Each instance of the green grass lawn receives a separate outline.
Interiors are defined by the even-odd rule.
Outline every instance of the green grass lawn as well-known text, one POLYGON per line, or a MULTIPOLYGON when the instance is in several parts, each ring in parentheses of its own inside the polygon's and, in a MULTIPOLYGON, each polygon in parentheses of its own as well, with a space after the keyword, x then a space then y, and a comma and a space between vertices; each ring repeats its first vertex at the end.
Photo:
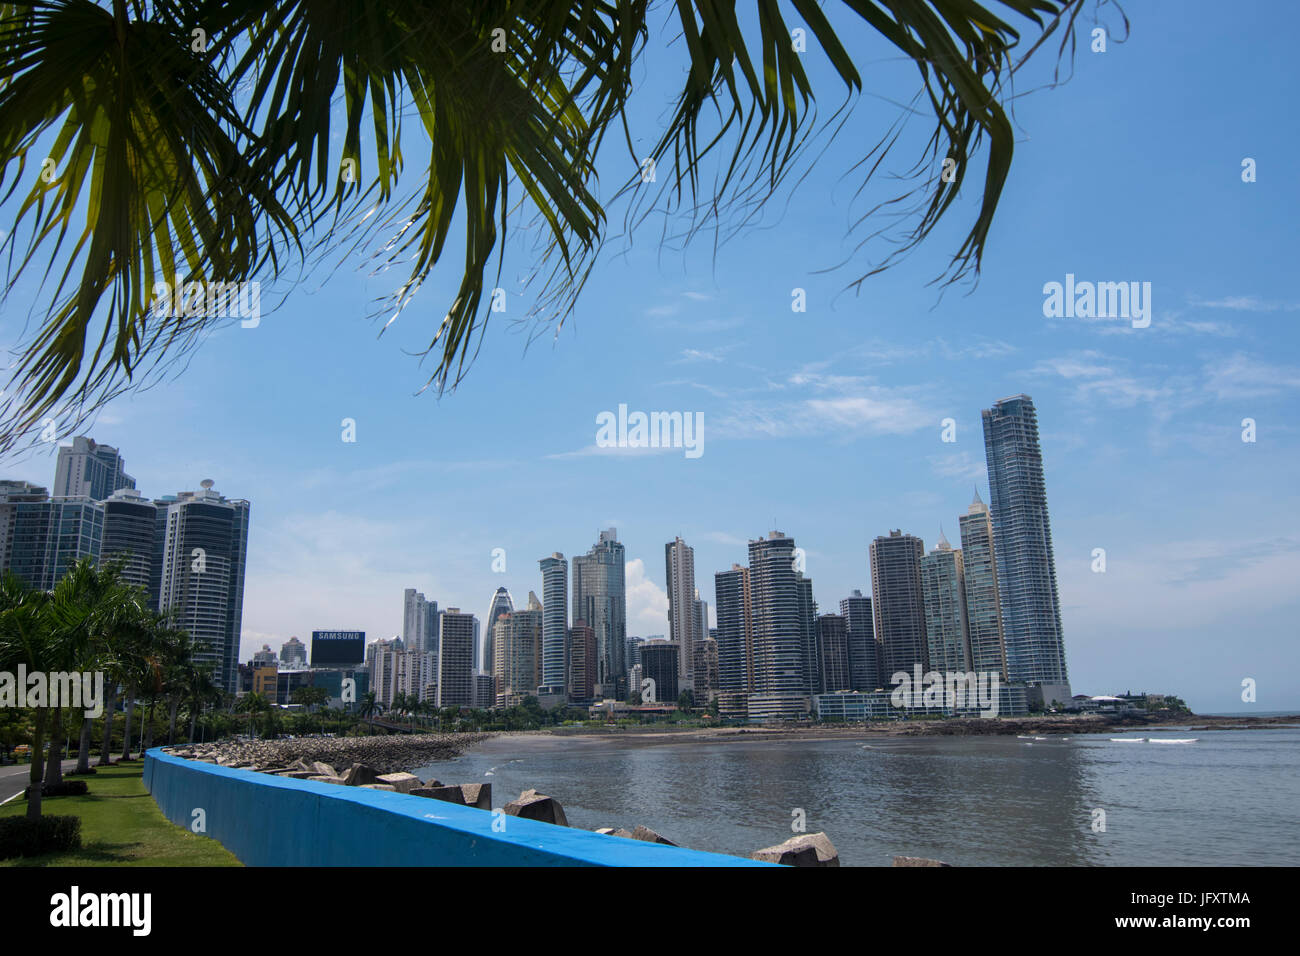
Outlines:
MULTIPOLYGON (((42 815, 75 815, 81 818, 82 849, 76 851, 0 860, 0 867, 46 866, 67 867, 107 866, 240 866, 236 857, 211 838, 197 835, 167 821, 145 788, 142 779, 143 761, 98 768, 96 775, 70 778, 86 780, 90 791, 87 795, 42 799, 42 815)), ((25 816, 27 803, 21 796, 0 808, 0 817, 25 816)))

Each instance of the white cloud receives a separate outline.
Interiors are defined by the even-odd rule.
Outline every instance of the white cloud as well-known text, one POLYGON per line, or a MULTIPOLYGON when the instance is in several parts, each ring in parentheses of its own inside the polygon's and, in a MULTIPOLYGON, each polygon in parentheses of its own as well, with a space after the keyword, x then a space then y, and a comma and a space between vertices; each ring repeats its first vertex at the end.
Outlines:
POLYGON ((628 636, 644 636, 648 634, 667 632, 668 597, 666 591, 647 576, 645 565, 641 558, 628 560, 625 567, 627 630, 628 636))

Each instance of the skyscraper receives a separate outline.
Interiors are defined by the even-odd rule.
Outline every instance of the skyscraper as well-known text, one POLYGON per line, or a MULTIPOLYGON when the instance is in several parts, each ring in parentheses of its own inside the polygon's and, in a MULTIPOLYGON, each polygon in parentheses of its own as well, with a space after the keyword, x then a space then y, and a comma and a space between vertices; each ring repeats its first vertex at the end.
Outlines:
POLYGON ((892 676, 900 670, 912 675, 915 665, 919 663, 924 671, 929 671, 920 572, 923 544, 921 539, 893 530, 888 535, 875 538, 870 546, 870 556, 876 641, 881 669, 879 677, 885 689, 892 686, 892 676))
MULTIPOLYGON (((593 629, 580 619, 575 621, 569 633, 569 696, 572 701, 580 703, 588 703, 593 700, 596 681, 596 664, 597 656, 595 634, 593 629)), ((631 688, 636 691, 639 684, 631 688)))
POLYGON ((774 530, 767 537, 749 541, 749 570, 751 594, 753 681, 748 700, 749 719, 793 719, 807 715, 811 704, 807 674, 806 648, 807 624, 804 616, 808 602, 801 574, 795 570, 794 539, 774 530))
POLYGON ((971 652, 971 667, 974 671, 997 673, 1004 682, 1007 678, 1006 657, 997 574, 996 549, 989 510, 976 493, 967 513, 959 518, 964 573, 968 628, 971 652))
POLYGON ((1003 625, 1005 638, 1008 680, 1051 685, 1054 698, 1068 701, 1069 694, 1059 599, 1035 406, 1029 396, 1022 394, 995 402, 992 408, 982 412, 1003 625))
POLYGON ((498 617, 493 629, 494 651, 494 671, 497 706, 508 707, 520 703, 524 697, 535 695, 540 682, 543 626, 543 607, 533 592, 529 592, 528 607, 498 617))
POLYGON ((514 609, 512 599, 508 590, 503 586, 497 588, 490 603, 490 609, 483 629, 486 633, 482 638, 482 645, 478 653, 477 665, 483 673, 495 673, 493 654, 495 648, 494 633, 493 629, 500 615, 512 613, 514 609))
POLYGON ((921 558, 921 576, 926 626, 926 640, 929 669, 938 672, 966 672, 971 670, 965 599, 962 551, 953 549, 941 532, 937 546, 921 558))
POLYGON ((86 436, 74 437, 72 446, 61 446, 58 451, 53 497, 85 496, 95 500, 104 500, 120 488, 135 489, 135 479, 125 473, 123 461, 116 448, 98 443, 86 436))
POLYGON ((27 482, 3 481, 0 485, 0 571, 10 570, 30 588, 50 591, 76 561, 87 556, 98 559, 101 553, 104 521, 104 505, 86 496, 50 498, 45 488, 27 482))
POLYGON ((437 657, 437 703, 439 707, 473 707, 475 700, 475 692, 473 674, 475 619, 472 614, 462 613, 459 608, 449 608, 438 616, 440 629, 438 642, 439 650, 437 657))
POLYGON ((804 682, 810 694, 822 693, 822 670, 817 624, 817 606, 813 596, 811 579, 807 577, 800 571, 796 571, 799 599, 799 612, 801 633, 804 682))
POLYGON ((153 562, 162 542, 155 541, 159 532, 158 506, 133 488, 123 488, 113 491, 104 502, 104 530, 101 554, 104 559, 120 559, 125 563, 120 578, 126 584, 141 588, 156 602, 156 596, 153 592, 153 562))
POLYGON ((436 601, 428 601, 423 594, 412 588, 408 588, 404 590, 403 640, 406 647, 420 652, 437 654, 438 646, 438 609, 436 601))
POLYGON ((748 698, 752 682, 752 634, 750 580, 749 568, 733 563, 732 570, 715 573, 715 596, 719 669, 719 715, 733 719, 745 719, 748 715, 748 698))
POLYGON ((568 617, 568 569, 563 553, 557 552, 541 560, 543 620, 541 678, 538 695, 567 695, 566 678, 568 671, 567 655, 568 617))
POLYGON ((600 532, 598 541, 587 554, 575 556, 572 560, 573 567, 572 584, 573 593, 572 614, 575 620, 584 619, 595 633, 597 646, 597 683, 595 692, 598 697, 625 699, 627 695, 627 671, 625 663, 626 636, 626 591, 624 546, 617 541, 617 530, 611 528, 600 532))
POLYGON ((164 529, 159 563, 159 610, 172 610, 176 626, 187 631, 196 644, 206 648, 195 653, 195 660, 213 665, 213 683, 233 694, 236 690, 250 506, 248 500, 228 499, 213 490, 212 480, 201 481, 201 490, 165 497, 155 502, 164 529))
POLYGON ((665 545, 666 589, 668 596, 669 639, 676 642, 682 650, 678 662, 678 686, 688 690, 693 687, 693 650, 695 641, 699 639, 697 598, 699 593, 695 589, 694 566, 694 551, 679 536, 665 545))
POLYGON ((862 595, 861 590, 855 589, 850 596, 840 600, 840 616, 845 617, 851 672, 851 690, 869 692, 882 686, 878 674, 879 669, 876 643, 874 637, 874 626, 871 599, 862 595))
POLYGON ((819 680, 820 692, 829 693, 851 690, 851 673, 846 619, 839 615, 828 614, 817 617, 817 634, 821 675, 819 680))

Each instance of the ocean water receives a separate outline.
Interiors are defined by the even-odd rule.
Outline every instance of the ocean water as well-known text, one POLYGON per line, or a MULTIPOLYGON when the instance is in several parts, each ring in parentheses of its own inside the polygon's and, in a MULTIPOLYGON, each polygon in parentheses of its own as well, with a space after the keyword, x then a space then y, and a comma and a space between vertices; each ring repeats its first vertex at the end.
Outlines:
POLYGON ((415 771, 448 783, 491 782, 496 808, 531 786, 561 801, 571 827, 646 825, 682 846, 739 855, 784 841, 801 816, 807 832, 826 831, 847 866, 889 866, 894 855, 929 857, 962 866, 1300 865, 1300 730, 1200 731, 1163 728, 1157 731, 1033 739, 1010 737, 956 737, 648 743, 626 738, 523 736, 494 737, 464 756, 415 771), (1198 739, 1193 743, 1148 744, 1145 738, 1198 739), (1111 737, 1144 738, 1140 743, 1112 741, 1111 737))

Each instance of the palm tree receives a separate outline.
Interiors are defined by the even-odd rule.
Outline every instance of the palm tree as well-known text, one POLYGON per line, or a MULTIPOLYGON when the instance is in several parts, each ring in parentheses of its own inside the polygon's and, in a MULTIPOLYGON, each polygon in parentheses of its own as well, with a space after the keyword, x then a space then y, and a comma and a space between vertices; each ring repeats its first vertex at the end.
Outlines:
POLYGON ((236 712, 249 713, 250 739, 255 738, 256 722, 257 714, 266 714, 270 712, 271 705, 267 697, 259 693, 249 693, 237 701, 235 705, 236 712))
POLYGON ((383 714, 385 707, 379 700, 375 691, 369 690, 360 698, 358 712, 360 716, 368 720, 368 733, 373 736, 373 722, 375 717, 383 714))
POLYGON ((194 742, 196 722, 199 714, 207 704, 220 702, 220 693, 212 681, 210 666, 192 662, 188 669, 185 695, 190 713, 190 717, 188 737, 190 742, 194 742))
MULTIPOLYGON (((6 571, 0 579, 0 670, 12 671, 22 664, 30 672, 51 672, 55 656, 48 613, 49 595, 45 592, 29 588, 11 572, 6 571)), ((42 750, 49 711, 48 700, 33 707, 34 722, 27 817, 34 820, 41 815, 41 801, 43 782, 42 750)))
MULTIPOLYGON (((856 281, 861 282, 922 241, 950 209, 982 145, 988 145, 978 212, 944 273, 948 282, 977 270, 1011 162, 1015 134, 1006 112, 1014 74, 1055 33, 1070 51, 1083 0, 852 0, 829 13, 813 0, 790 0, 792 21, 780 0, 758 0, 742 15, 722 0, 681 0, 670 8, 686 59, 674 107, 652 147, 624 158, 625 184, 604 202, 595 191, 602 144, 633 145, 627 125, 637 63, 653 31, 650 0, 98 0, 12 0, 0 6, 0 185, 23 196, 0 250, 13 253, 14 282, 28 269, 57 276, 44 320, 21 348, 0 412, 0 452, 55 416, 76 423, 113 395, 142 384, 197 342, 228 309, 189 309, 169 291, 276 277, 327 245, 346 249, 391 237, 373 258, 410 270, 376 311, 393 321, 443 258, 453 229, 463 230, 464 268, 449 308, 430 331, 428 351, 439 359, 427 385, 454 388, 472 363, 490 313, 510 219, 537 231, 535 319, 561 323, 573 309, 607 235, 612 204, 623 205, 627 231, 654 213, 687 239, 707 229, 730 232, 729 210, 745 222, 794 178, 819 130, 834 135, 847 123, 849 102, 818 118, 818 95, 855 98, 865 89, 858 65, 885 59, 874 49, 851 56, 842 37, 865 25, 918 68, 921 83, 903 117, 929 114, 934 128, 912 169, 914 184, 883 209, 897 212, 899 249, 856 281), (834 70, 832 89, 815 89, 801 57, 819 49, 834 70), (401 188, 405 156, 417 156, 414 189, 401 188), (1024 27, 1033 33, 1027 52, 1017 50, 1024 27)), ((902 118, 891 129, 857 130, 865 154, 858 167, 869 180, 899 137, 902 118)))

